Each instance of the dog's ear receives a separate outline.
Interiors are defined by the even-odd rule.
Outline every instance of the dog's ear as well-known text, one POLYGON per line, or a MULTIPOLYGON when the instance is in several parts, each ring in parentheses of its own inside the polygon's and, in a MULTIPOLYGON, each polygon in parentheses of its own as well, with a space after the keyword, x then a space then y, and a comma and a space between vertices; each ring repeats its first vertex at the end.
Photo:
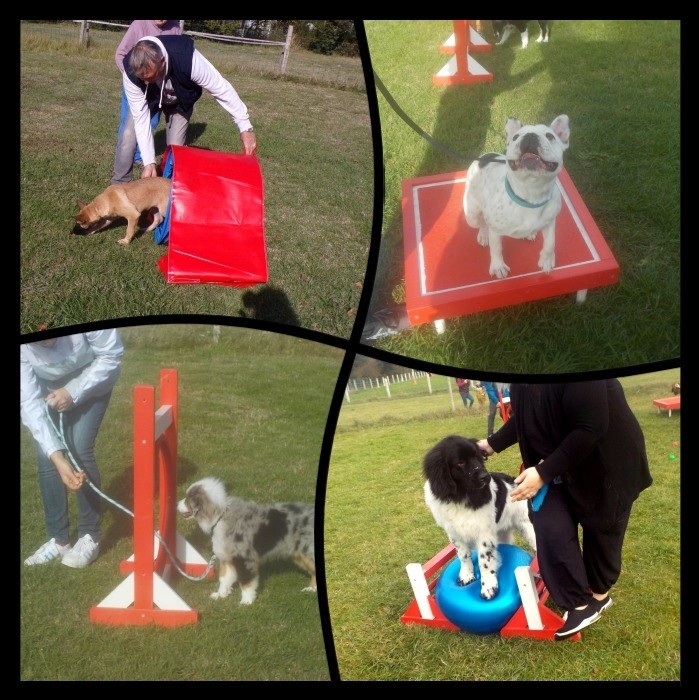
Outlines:
POLYGON ((567 115, 563 114, 554 119, 550 126, 551 130, 556 134, 562 143, 564 150, 568 148, 570 136, 570 130, 569 119, 567 115))
POLYGON ((508 144, 516 132, 520 129, 522 125, 520 121, 516 118, 510 117, 507 121, 505 127, 505 131, 507 139, 508 144))
POLYGON ((79 200, 76 200, 76 205, 79 210, 81 210, 87 205, 79 200))

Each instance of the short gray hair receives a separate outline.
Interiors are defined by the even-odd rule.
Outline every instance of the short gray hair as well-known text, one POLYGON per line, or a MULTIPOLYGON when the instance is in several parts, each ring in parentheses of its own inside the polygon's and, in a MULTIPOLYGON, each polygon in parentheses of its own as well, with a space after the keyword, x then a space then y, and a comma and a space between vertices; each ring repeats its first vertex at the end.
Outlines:
POLYGON ((139 77, 143 71, 155 68, 163 57, 163 54, 160 48, 156 43, 149 40, 141 40, 135 44, 130 54, 129 63, 131 70, 139 77))

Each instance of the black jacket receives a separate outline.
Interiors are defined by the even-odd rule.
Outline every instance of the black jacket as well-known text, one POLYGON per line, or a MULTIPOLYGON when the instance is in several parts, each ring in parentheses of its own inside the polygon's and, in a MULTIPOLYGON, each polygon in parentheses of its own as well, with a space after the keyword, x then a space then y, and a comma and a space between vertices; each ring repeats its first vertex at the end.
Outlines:
POLYGON ((571 495, 582 521, 603 529, 614 522, 618 513, 629 507, 642 491, 652 484, 642 431, 626 400, 621 383, 617 379, 554 384, 512 384, 511 389, 511 418, 487 441, 497 453, 518 441, 524 467, 535 466, 544 481, 549 483, 557 476, 571 495))

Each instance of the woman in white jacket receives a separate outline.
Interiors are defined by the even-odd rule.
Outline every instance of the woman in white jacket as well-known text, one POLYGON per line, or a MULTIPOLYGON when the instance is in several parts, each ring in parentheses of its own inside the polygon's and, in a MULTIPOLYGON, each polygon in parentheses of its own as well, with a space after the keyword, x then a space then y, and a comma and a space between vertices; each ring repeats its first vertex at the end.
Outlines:
POLYGON ((44 564, 59 558, 68 566, 81 569, 91 563, 99 554, 101 515, 100 496, 84 483, 86 477, 100 489, 100 474, 95 460, 94 449, 96 438, 110 399, 113 387, 119 376, 124 347, 117 329, 109 329, 65 336, 20 345, 20 410, 22 422, 30 431, 37 445, 39 481, 48 539, 37 551, 25 560, 25 566, 44 564), (77 543, 71 548, 67 488, 76 492, 78 510, 77 543), (81 471, 76 471, 69 460, 66 449, 56 428, 62 423, 65 441, 81 471))

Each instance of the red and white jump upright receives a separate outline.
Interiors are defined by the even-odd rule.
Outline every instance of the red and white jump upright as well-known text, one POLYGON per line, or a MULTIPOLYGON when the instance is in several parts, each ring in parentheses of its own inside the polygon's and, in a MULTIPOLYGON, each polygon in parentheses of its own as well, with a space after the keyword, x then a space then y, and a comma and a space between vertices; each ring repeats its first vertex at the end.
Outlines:
POLYGON ((472 51, 488 51, 493 47, 470 25, 469 20, 453 20, 454 32, 440 48, 440 52, 453 54, 448 62, 433 78, 433 84, 439 86, 480 82, 492 82, 493 76, 470 56, 472 51))
POLYGON ((134 554, 120 564, 120 572, 129 575, 106 598, 90 610, 91 622, 118 626, 154 624, 171 627, 199 621, 199 613, 188 606, 166 582, 175 568, 165 548, 174 556, 178 567, 188 575, 201 576, 207 569, 207 563, 176 530, 176 477, 178 422, 178 372, 172 368, 160 371, 160 408, 155 409, 155 386, 138 385, 134 389, 134 554), (155 536, 155 501, 156 467, 158 471, 159 497, 159 527, 155 536))

